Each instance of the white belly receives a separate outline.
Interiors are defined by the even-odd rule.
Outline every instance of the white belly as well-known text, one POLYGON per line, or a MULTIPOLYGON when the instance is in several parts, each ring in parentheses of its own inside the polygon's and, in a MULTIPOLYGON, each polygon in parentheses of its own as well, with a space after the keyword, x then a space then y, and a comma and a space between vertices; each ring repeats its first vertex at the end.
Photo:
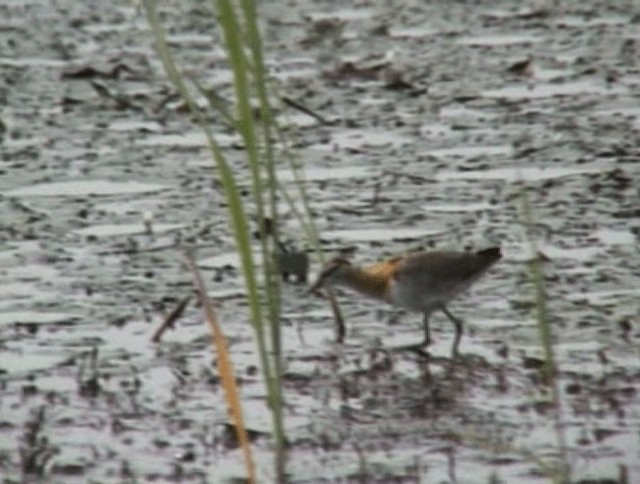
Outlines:
POLYGON ((421 312, 430 312, 443 304, 445 304, 469 287, 471 280, 469 283, 446 287, 442 285, 435 285, 425 284, 419 286, 415 284, 404 284, 398 281, 392 285, 390 292, 390 302, 395 305, 412 311, 421 312))

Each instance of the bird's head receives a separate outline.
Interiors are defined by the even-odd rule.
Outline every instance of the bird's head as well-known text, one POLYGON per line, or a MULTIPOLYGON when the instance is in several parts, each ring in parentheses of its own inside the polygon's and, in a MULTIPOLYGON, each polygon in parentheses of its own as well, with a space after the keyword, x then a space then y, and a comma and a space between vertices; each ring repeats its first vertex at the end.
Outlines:
POLYGON ((315 292, 323 286, 325 285, 340 284, 346 277, 352 269, 352 265, 350 261, 344 258, 339 257, 333 259, 326 264, 323 268, 315 282, 310 287, 309 292, 315 292))

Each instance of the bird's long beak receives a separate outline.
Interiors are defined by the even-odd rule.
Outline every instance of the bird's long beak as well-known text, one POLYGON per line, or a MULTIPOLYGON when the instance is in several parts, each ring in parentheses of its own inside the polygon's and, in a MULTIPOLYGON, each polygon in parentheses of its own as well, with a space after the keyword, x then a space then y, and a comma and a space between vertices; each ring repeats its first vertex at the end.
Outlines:
POLYGON ((325 280, 324 274, 320 274, 320 275, 313 284, 309 287, 308 292, 309 293, 316 293, 319 289, 323 287, 325 280))

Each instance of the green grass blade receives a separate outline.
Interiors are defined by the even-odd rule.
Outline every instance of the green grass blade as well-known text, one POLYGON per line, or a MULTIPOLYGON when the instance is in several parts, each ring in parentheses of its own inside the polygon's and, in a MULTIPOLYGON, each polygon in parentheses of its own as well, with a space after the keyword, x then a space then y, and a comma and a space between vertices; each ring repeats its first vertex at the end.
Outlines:
POLYGON ((536 315, 540 344, 543 350, 544 357, 543 380, 550 388, 554 412, 555 427, 561 463, 560 476, 560 482, 568 482, 570 477, 570 467, 567 454, 566 438, 562 421, 562 405, 558 380, 558 373, 553 344, 553 338, 547 302, 542 265, 536 240, 533 233, 534 217, 530 198, 526 185, 521 183, 520 192, 521 208, 520 206, 521 217, 525 226, 532 259, 529 264, 530 276, 533 285, 536 315))

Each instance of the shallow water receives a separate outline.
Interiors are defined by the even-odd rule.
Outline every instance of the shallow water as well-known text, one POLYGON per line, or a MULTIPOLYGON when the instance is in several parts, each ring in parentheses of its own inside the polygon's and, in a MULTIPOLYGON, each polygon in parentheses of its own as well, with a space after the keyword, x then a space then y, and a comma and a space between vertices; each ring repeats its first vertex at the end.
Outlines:
MULTIPOLYGON (((394 313, 383 304, 339 294, 347 326, 346 344, 335 345, 333 316, 326 300, 308 294, 304 285, 284 284, 282 326, 285 363, 284 387, 291 482, 550 482, 531 457, 552 461, 559 455, 548 394, 539 377, 540 348, 527 270, 533 252, 518 216, 520 181, 530 186, 538 251, 542 257, 559 374, 563 419, 573 480, 615 479, 623 468, 630 482, 640 481, 640 361, 638 357, 638 161, 638 34, 638 6, 571 1, 540 11, 497 0, 485 4, 404 2, 401 8, 376 2, 339 10, 303 1, 263 5, 266 60, 282 93, 330 122, 278 105, 281 122, 296 129, 295 147, 328 256, 344 250, 363 263, 417 248, 476 248, 500 244, 505 257, 470 293, 449 305, 452 312, 466 321, 461 363, 449 364, 452 324, 441 314, 433 314, 430 364, 409 353, 379 350, 417 341, 423 336, 420 315, 394 313), (410 87, 400 88, 368 68, 396 69, 410 87), (508 72, 509 66, 531 58, 531 73, 508 72), (359 75, 336 75, 346 60, 361 69, 359 75)), ((192 303, 159 344, 150 340, 167 313, 194 290, 178 244, 193 245, 231 348, 259 472, 264 483, 273 480, 270 424, 235 248, 225 216, 225 202, 202 136, 170 89, 152 48, 148 27, 129 2, 63 1, 48 5, 31 2, 3 6, 6 46, 1 59, 4 133, 0 133, 0 387, 0 475, 14 482, 23 481, 21 453, 41 407, 45 418, 37 426, 51 456, 36 466, 48 483, 145 481, 226 482, 244 475, 242 458, 229 435, 226 408, 200 307, 192 303), (72 78, 85 65, 96 72, 72 78)), ((219 41, 196 6, 166 5, 170 45, 187 72, 230 97, 230 73, 219 41)), ((210 122, 243 187, 249 179, 239 138, 214 117, 210 122)), ((306 248, 292 210, 284 209, 282 232, 293 249, 306 248)), ((278 172, 293 194, 295 178, 284 161, 278 172)))

